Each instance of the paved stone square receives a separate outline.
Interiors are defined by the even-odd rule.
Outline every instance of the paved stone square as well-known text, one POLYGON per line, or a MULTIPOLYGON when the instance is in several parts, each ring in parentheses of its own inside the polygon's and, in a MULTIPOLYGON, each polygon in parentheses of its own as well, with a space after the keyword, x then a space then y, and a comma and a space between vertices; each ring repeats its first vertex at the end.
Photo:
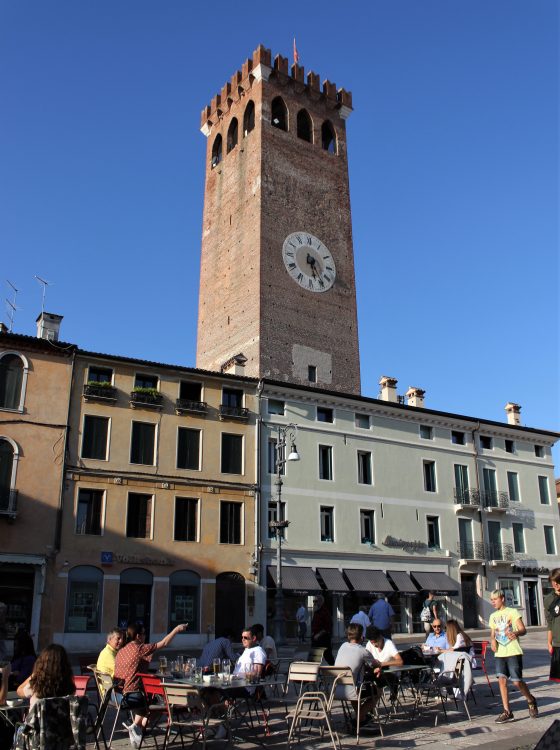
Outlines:
MULTIPOLYGON (((524 655, 524 675, 532 693, 537 697, 539 705, 539 718, 529 719, 526 701, 516 692, 512 692, 512 708, 516 721, 502 725, 495 725, 495 719, 502 710, 496 680, 492 680, 495 694, 493 698, 485 680, 477 670, 475 687, 476 705, 469 699, 472 721, 468 721, 460 703, 457 712, 452 702, 448 702, 448 723, 439 710, 438 725, 434 726, 435 710, 432 705, 413 721, 405 720, 392 720, 385 726, 383 738, 376 728, 363 728, 359 747, 383 750, 404 750, 408 748, 424 748, 428 750, 442 750, 477 747, 481 750, 532 750, 538 740, 558 716, 560 705, 558 685, 548 681, 549 656, 546 647, 546 633, 542 630, 533 630, 523 638, 524 655)), ((236 747, 246 750, 259 747, 282 748, 287 747, 287 725, 282 708, 276 706, 271 711, 270 723, 272 734, 268 739, 257 733, 251 737, 248 731, 241 729, 236 747)), ((325 735, 321 738, 318 730, 313 730, 311 734, 302 733, 301 750, 321 750, 332 746, 325 735)), ((346 734, 337 709, 334 715, 343 748, 356 747, 355 737, 346 734)), ((122 730, 112 746, 120 750, 131 747, 127 736, 122 730)), ((224 741, 215 740, 208 743, 209 748, 220 750, 228 744, 224 741)), ((148 738, 143 746, 147 750, 155 746, 152 738, 148 738)), ((489 672, 493 672, 493 656, 488 659, 489 672)), ((178 742, 172 745, 177 749, 182 745, 178 742)))

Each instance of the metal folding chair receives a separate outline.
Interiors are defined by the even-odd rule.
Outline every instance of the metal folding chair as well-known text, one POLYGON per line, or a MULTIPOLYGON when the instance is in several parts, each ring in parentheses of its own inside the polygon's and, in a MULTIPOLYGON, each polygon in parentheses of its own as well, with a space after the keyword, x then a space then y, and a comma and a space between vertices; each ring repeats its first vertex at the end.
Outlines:
POLYGON ((204 750, 209 736, 209 730, 223 724, 227 731, 228 744, 231 742, 231 731, 228 708, 225 703, 220 703, 209 706, 204 703, 197 688, 191 685, 176 683, 168 683, 162 682, 165 703, 168 715, 168 720, 164 742, 163 750, 167 750, 172 730, 175 730, 180 737, 182 746, 184 747, 183 731, 191 735, 192 743, 201 743, 204 750))

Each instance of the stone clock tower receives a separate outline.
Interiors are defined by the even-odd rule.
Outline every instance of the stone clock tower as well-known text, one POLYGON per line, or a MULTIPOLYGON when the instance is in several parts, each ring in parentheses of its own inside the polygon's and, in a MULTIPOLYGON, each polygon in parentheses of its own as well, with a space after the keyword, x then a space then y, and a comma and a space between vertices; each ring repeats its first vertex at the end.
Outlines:
POLYGON ((326 80, 321 87, 318 75, 294 64, 289 71, 287 60, 278 54, 272 63, 270 50, 260 46, 202 112, 202 131, 207 137, 206 172, 202 243, 197 349, 197 367, 212 370, 225 369, 237 354, 246 358, 244 374, 359 394, 360 384, 356 300, 346 145, 345 120, 351 112, 351 94, 326 80))

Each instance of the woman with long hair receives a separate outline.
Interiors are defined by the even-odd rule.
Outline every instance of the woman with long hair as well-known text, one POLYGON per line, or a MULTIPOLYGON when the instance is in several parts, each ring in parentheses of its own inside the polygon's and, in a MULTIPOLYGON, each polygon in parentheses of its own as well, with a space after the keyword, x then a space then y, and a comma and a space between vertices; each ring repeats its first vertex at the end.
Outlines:
POLYGON ((456 620, 452 619, 447 621, 446 630, 447 639, 450 647, 448 651, 461 651, 466 653, 470 653, 473 646, 471 638, 467 635, 456 620))
POLYGON ((31 705, 39 698, 46 698, 67 696, 75 694, 75 687, 72 670, 66 650, 58 644, 50 644, 40 654, 35 663, 31 676, 20 685, 17 690, 18 696, 24 698, 29 696, 31 705))

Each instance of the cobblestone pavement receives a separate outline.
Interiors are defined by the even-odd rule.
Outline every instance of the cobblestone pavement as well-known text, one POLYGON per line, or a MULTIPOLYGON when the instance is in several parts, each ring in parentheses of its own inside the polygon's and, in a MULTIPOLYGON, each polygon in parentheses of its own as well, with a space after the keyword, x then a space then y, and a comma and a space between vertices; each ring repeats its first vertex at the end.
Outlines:
MULTIPOLYGON (((495 719, 502 709, 496 680, 492 680, 496 696, 492 697, 485 679, 476 671, 475 695, 477 703, 469 702, 472 721, 468 720, 463 710, 456 711, 452 702, 448 709, 448 723, 439 711, 438 725, 434 727, 435 709, 430 707, 412 722, 408 720, 392 720, 385 726, 383 738, 377 729, 362 728, 360 746, 367 750, 374 748, 381 750, 405 750, 409 748, 421 748, 425 750, 444 750, 476 747, 480 750, 532 750, 539 739, 559 715, 560 703, 558 685, 548 681, 549 656, 546 647, 546 632, 533 631, 523 638, 524 658, 524 676, 532 693, 538 698, 540 716, 536 719, 529 718, 526 701, 516 692, 512 692, 511 706, 516 721, 502 725, 495 725, 495 719)), ((287 747, 287 728, 283 709, 276 707, 271 710, 270 722, 272 733, 268 738, 253 735, 252 741, 247 731, 242 730, 236 746, 242 750, 251 750, 262 746, 277 749, 287 747)), ((327 736, 320 737, 317 729, 310 734, 303 733, 299 748, 303 750, 321 750, 332 746, 327 736)), ((334 715, 343 748, 356 747, 355 737, 346 734, 342 722, 334 715)), ((121 731, 112 747, 123 750, 131 747, 126 732, 121 731)), ((214 740, 208 743, 209 750, 220 750, 228 745, 225 741, 214 740)), ((148 750, 155 746, 151 737, 142 746, 148 750)), ((489 656, 488 663, 489 672, 493 672, 493 657, 489 656)), ((173 748, 181 748, 179 741, 173 748)))

